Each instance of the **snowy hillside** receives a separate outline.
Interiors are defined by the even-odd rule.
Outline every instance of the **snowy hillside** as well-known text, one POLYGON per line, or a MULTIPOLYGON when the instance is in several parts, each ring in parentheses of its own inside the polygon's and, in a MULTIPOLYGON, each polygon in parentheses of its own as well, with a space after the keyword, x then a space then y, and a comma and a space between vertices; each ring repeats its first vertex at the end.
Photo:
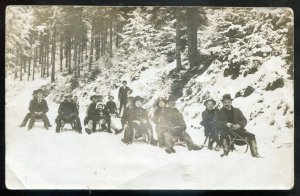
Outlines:
MULTIPOLYGON (((167 9, 157 10, 150 8, 136 8, 115 16, 123 27, 123 31, 116 33, 121 41, 118 46, 112 48, 113 55, 108 52, 95 59, 89 68, 90 57, 75 65, 79 67, 80 77, 75 67, 70 74, 67 66, 60 70, 60 52, 56 51, 55 68, 55 81, 49 78, 36 76, 34 81, 16 81, 15 73, 7 69, 6 88, 6 184, 11 189, 286 189, 293 187, 294 177, 294 113, 293 48, 290 44, 292 35, 293 19, 291 9, 238 9, 233 12, 231 8, 205 8, 207 24, 198 26, 197 34, 199 57, 199 67, 190 66, 188 28, 181 23, 180 30, 180 41, 181 69, 177 69, 178 64, 174 58, 176 47, 174 42, 177 31, 174 26, 179 19, 174 17, 172 12, 167 9), (221 99, 223 95, 229 93, 234 98, 233 106, 239 108, 248 120, 246 129, 256 135, 258 151, 264 158, 260 159, 252 158, 249 151, 244 153, 244 147, 239 147, 227 157, 220 158, 221 151, 211 151, 205 148, 199 151, 191 151, 177 144, 175 154, 167 154, 163 148, 146 144, 138 140, 129 146, 121 142, 124 132, 118 135, 100 132, 89 135, 85 132, 81 135, 73 131, 66 125, 65 131, 55 134, 55 123, 58 107, 65 93, 77 94, 80 105, 80 118, 83 122, 90 96, 96 94, 103 95, 105 103, 109 95, 114 95, 116 103, 119 88, 122 80, 128 80, 128 85, 133 91, 132 96, 140 96, 146 99, 144 106, 152 117, 156 98, 174 95, 177 99, 177 107, 182 113, 188 126, 187 130, 195 144, 202 145, 205 139, 203 128, 200 124, 202 111, 206 109, 202 103, 209 98, 215 98, 218 108, 222 107, 221 99), (42 87, 48 91, 46 98, 49 108, 48 116, 53 127, 46 131, 41 123, 37 123, 31 131, 18 127, 28 111, 28 107, 32 91, 42 87), (167 22, 156 22, 160 19, 167 22)), ((121 127, 120 119, 112 118, 117 128, 121 127)), ((87 40, 93 39, 92 29, 88 29, 87 40)), ((84 12, 86 14, 100 14, 97 12, 84 12)), ((35 71, 42 71, 42 67, 37 67, 35 71)), ((10 65, 15 61, 9 59, 10 65)), ((87 27, 92 27, 92 21, 87 27)))

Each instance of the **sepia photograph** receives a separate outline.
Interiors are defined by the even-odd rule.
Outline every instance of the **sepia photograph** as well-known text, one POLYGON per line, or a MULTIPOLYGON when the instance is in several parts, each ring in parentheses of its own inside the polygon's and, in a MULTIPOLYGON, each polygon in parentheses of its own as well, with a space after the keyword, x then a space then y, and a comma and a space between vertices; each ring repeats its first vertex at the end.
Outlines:
POLYGON ((276 7, 259 7, 141 6, 71 6, 14 5, 6 7, 5 18, 5 175, 6 187, 13 190, 36 189, 135 190, 263 190, 288 190, 294 187, 294 16, 292 8, 276 7))

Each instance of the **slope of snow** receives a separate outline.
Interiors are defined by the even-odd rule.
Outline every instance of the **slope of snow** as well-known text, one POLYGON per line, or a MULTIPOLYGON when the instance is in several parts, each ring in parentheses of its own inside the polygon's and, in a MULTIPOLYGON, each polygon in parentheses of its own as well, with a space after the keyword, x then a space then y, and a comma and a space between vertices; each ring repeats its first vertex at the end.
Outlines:
MULTIPOLYGON (((25 128, 16 127, 26 113, 31 91, 47 81, 43 80, 38 80, 32 83, 25 83, 23 89, 18 94, 8 97, 10 102, 6 106, 6 184, 9 188, 16 189, 22 188, 27 189, 143 189, 153 188, 158 189, 230 189, 234 188, 239 189, 282 189, 292 186, 292 164, 287 168, 286 162, 292 163, 292 157, 283 147, 274 151, 273 147, 261 142, 259 146, 262 153, 267 158, 261 159, 253 159, 249 153, 245 154, 241 149, 237 152, 231 153, 229 157, 221 158, 219 152, 209 151, 206 148, 200 151, 189 151, 185 148, 180 146, 175 147, 177 154, 167 155, 163 149, 139 142, 127 146, 120 141, 124 134, 115 135, 106 133, 97 133, 90 135, 85 133, 81 135, 71 131, 66 126, 66 131, 56 135, 54 126, 49 130, 42 129, 42 123, 37 123, 31 131, 27 132, 25 128)), ((47 98, 50 110, 48 114, 51 123, 55 126, 54 122, 58 105, 47 98)), ((203 137, 199 130, 189 129, 188 131, 195 142, 201 145, 203 137)), ((85 114, 81 112, 80 116, 82 120, 85 114)), ((149 76, 155 72, 149 70, 149 76)))

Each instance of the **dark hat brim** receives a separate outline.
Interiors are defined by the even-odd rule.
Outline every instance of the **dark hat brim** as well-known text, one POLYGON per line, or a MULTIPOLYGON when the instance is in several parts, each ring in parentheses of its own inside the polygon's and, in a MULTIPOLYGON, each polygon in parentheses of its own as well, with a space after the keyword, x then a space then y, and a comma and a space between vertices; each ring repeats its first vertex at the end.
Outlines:
POLYGON ((224 98, 221 100, 222 102, 226 100, 230 100, 233 101, 233 99, 231 98, 224 98))
POLYGON ((95 98, 98 98, 96 97, 98 96, 94 95, 90 97, 90 101, 91 100, 95 98))
POLYGON ((144 99, 138 96, 139 97, 135 97, 133 101, 135 102, 139 101, 143 102, 144 100, 144 99))

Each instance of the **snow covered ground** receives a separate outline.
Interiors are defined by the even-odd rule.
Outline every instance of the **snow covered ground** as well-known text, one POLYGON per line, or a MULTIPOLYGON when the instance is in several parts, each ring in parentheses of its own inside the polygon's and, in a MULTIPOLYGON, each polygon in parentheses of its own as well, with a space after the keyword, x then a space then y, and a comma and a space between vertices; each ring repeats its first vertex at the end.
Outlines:
MULTIPOLYGON (((42 123, 37 123, 31 131, 26 131, 26 128, 19 128, 18 126, 26 114, 32 90, 48 83, 48 80, 39 79, 32 82, 16 82, 7 80, 6 103, 6 186, 11 189, 282 189, 293 188, 293 144, 279 147, 258 134, 257 137, 259 153, 266 158, 260 159, 252 158, 249 152, 245 154, 241 149, 224 158, 219 157, 221 152, 210 151, 205 148, 200 151, 189 151, 180 145, 175 147, 177 153, 168 155, 161 148, 138 142, 131 145, 126 145, 121 142, 122 134, 117 135, 105 133, 97 133, 90 135, 85 133, 81 135, 69 130, 56 134, 54 120, 57 114, 58 105, 47 98, 49 109, 48 116, 53 127, 49 130, 44 130, 42 123)), ((204 140, 203 131, 189 127, 188 131, 195 143, 202 144, 204 140)), ((81 121, 83 120, 85 113, 83 107, 80 114, 81 121)), ((195 119, 186 123, 190 126, 195 123, 195 119)), ((147 76, 152 77, 150 70, 147 76)), ((138 83, 133 84, 136 88, 138 83)), ((267 130, 270 127, 263 127, 267 130)), ((113 120, 118 123, 118 120, 113 120)))

